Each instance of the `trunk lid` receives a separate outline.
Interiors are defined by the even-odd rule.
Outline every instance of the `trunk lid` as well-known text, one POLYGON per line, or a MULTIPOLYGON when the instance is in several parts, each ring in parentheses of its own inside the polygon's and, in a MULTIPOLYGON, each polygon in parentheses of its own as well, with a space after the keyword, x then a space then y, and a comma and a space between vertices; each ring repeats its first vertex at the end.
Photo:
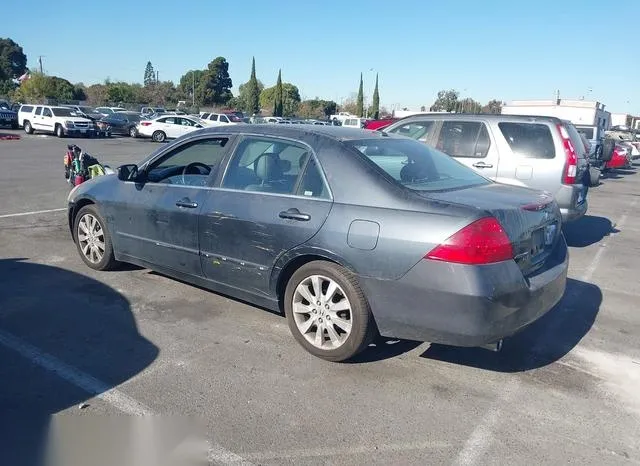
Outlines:
POLYGON ((452 191, 424 193, 426 197, 445 202, 472 206, 493 216, 498 220, 511 240, 514 253, 514 259, 525 275, 532 274, 543 266, 561 237, 561 214, 556 202, 550 194, 535 190, 496 183, 452 191))

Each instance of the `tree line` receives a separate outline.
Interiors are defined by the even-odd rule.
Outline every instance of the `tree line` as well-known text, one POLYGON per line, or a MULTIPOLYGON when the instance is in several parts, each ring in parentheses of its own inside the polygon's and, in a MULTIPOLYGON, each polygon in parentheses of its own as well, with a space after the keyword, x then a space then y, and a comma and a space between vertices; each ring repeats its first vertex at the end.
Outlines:
MULTIPOLYGON (((237 97, 232 94, 233 83, 229 73, 229 64, 225 57, 216 57, 203 69, 190 70, 183 74, 177 84, 170 81, 161 81, 150 60, 145 65, 142 83, 129 83, 107 79, 102 83, 93 84, 73 83, 61 77, 48 75, 39 71, 28 71, 27 58, 22 48, 12 40, 0 38, 0 95, 19 102, 34 102, 54 101, 61 102, 84 101, 91 105, 128 105, 139 104, 161 106, 174 106, 180 104, 195 111, 202 107, 210 107, 239 110, 251 115, 265 113, 286 117, 324 118, 339 111, 346 111, 361 117, 376 118, 389 115, 389 110, 380 107, 379 80, 376 73, 375 86, 370 105, 364 105, 363 77, 361 72, 357 94, 340 105, 333 101, 317 98, 302 100, 298 86, 283 80, 281 69, 278 73, 275 86, 267 87, 257 78, 255 56, 252 60, 251 72, 248 81, 239 85, 237 97), (28 75, 28 79, 17 80, 28 75)), ((493 100, 483 106, 471 98, 460 98, 460 92, 453 90, 439 91, 435 102, 429 107, 430 111, 477 113, 483 112, 500 113, 501 101, 493 100)), ((423 106, 422 111, 428 110, 423 106)))

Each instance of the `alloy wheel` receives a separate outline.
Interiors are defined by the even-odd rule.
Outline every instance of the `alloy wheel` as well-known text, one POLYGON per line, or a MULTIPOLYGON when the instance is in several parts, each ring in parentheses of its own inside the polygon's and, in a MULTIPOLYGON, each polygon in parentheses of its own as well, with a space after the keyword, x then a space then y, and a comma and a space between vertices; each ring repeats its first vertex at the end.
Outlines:
POLYGON ((78 224, 77 239, 79 243, 82 254, 92 263, 96 264, 100 262, 104 256, 105 252, 105 240, 103 228, 99 221, 94 215, 87 213, 80 220, 78 224))
POLYGON ((327 277, 319 275, 313 275, 302 280, 296 288, 293 297, 293 315, 297 328, 307 341, 318 349, 331 350, 341 347, 351 334, 352 326, 352 316, 351 305, 343 289, 333 280, 327 277))

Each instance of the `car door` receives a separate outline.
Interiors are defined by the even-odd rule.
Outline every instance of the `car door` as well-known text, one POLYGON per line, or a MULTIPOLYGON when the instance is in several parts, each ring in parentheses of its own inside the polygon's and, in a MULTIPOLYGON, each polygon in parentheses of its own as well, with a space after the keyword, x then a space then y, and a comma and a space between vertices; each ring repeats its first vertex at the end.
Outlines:
POLYGON ((499 156, 498 148, 492 140, 488 126, 484 121, 455 119, 456 120, 443 120, 438 126, 439 130, 436 138, 435 147, 439 150, 453 157, 460 162, 488 178, 496 180, 498 174, 499 156))
POLYGON ((187 118, 176 118, 176 121, 180 128, 179 129, 181 136, 195 130, 202 126, 187 118))
POLYGON ((258 294, 269 294, 269 281, 275 263, 281 255, 313 237, 326 220, 332 205, 330 193, 312 150, 302 142, 257 136, 247 136, 239 141, 218 189, 207 198, 201 215, 200 230, 200 241, 204 275, 209 279, 258 294))
POLYGON ((161 153, 145 166, 140 168, 140 179, 136 181, 126 181, 119 184, 120 192, 113 197, 121 200, 119 205, 114 205, 112 210, 115 221, 115 244, 117 252, 163 267, 179 272, 194 275, 201 275, 198 233, 199 215, 206 198, 210 193, 210 183, 216 176, 233 138, 217 135, 213 137, 204 137, 188 141, 161 153))
POLYGON ((55 125, 54 116, 51 108, 47 107, 43 107, 42 114, 38 122, 38 128, 40 131, 44 131, 53 133, 55 125))

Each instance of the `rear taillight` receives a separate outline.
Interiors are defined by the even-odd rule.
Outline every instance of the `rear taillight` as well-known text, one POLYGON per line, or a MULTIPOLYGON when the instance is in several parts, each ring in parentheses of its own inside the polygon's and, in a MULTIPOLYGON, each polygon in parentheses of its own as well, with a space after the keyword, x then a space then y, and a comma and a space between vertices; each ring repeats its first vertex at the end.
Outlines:
POLYGON ((143 126, 149 126, 153 123, 152 122, 148 122, 144 121, 140 123, 142 127, 143 126))
POLYGON ((484 217, 464 227, 428 253, 424 258, 428 259, 449 262, 474 265, 494 263, 513 259, 513 249, 509 238, 495 217, 484 217))
POLYGON ((563 184, 574 184, 576 179, 578 157, 568 132, 563 124, 558 124, 557 127, 562 140, 563 146, 566 156, 566 160, 562 180, 563 184))

